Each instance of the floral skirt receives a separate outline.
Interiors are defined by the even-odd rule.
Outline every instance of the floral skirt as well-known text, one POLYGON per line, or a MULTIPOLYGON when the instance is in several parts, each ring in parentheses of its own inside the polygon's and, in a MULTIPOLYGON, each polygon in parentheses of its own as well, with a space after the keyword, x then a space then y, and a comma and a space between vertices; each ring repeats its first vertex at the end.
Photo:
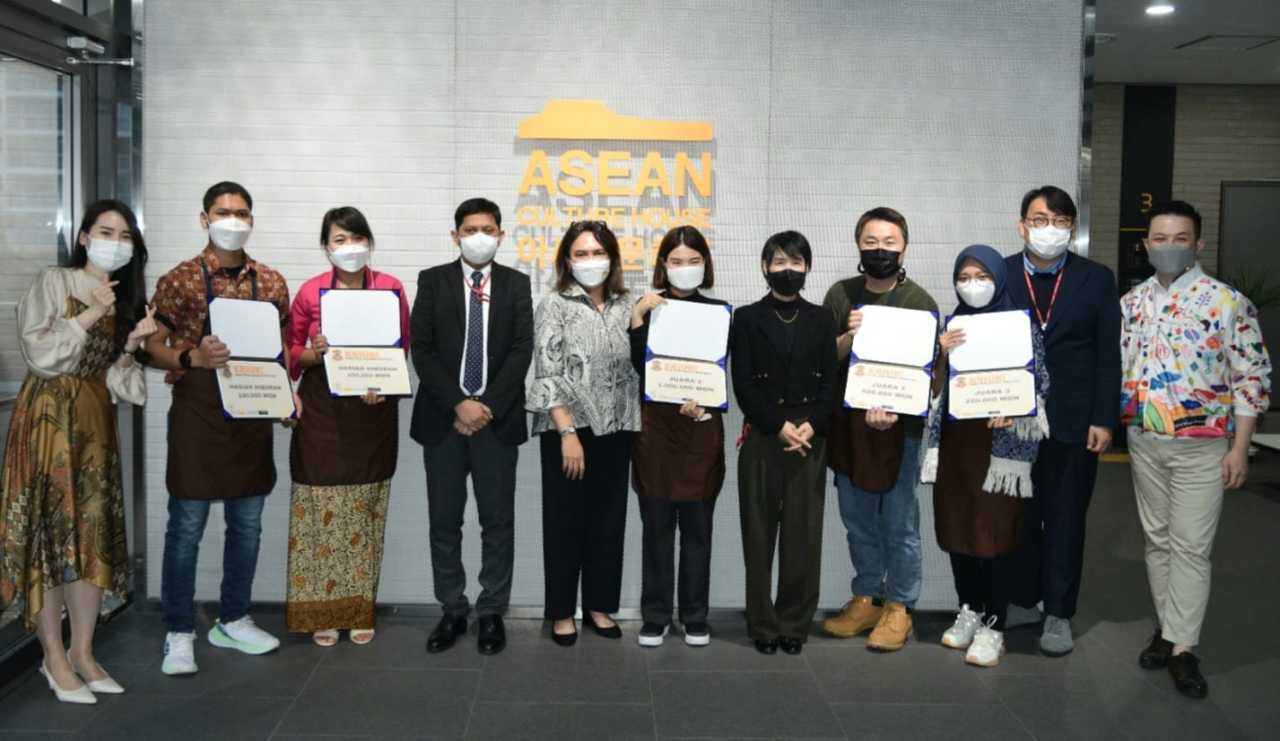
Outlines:
POLYGON ((391 483, 389 479, 375 484, 329 486, 292 485, 288 550, 287 627, 290 632, 311 632, 328 629, 370 629, 374 627, 375 602, 383 553, 385 523, 391 483))
POLYGON ((0 492, 0 608, 25 596, 24 623, 27 630, 34 630, 45 592, 82 579, 122 598, 128 595, 128 556, 116 413, 104 382, 68 375, 47 379, 28 374, 16 400, 6 444, 0 492))

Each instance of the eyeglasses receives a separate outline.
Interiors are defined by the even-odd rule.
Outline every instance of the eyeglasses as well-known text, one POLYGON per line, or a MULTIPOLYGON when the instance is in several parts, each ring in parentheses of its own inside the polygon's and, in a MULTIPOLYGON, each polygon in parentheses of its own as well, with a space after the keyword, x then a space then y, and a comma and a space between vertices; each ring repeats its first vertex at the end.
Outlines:
POLYGON ((1051 224, 1056 227, 1062 229, 1070 229, 1074 223, 1074 219, 1066 216, 1056 216, 1051 219, 1045 216, 1034 216, 1023 219, 1027 225, 1036 228, 1044 228, 1051 224))

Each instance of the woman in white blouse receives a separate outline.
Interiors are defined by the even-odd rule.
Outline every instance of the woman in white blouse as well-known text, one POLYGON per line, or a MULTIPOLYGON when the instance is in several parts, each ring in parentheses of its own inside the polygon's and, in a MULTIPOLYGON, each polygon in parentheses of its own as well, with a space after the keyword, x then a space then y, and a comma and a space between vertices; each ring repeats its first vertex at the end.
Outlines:
POLYGON ((532 431, 540 437, 546 619, 553 621, 552 640, 566 647, 576 642, 575 612, 581 576, 581 604, 586 624, 604 638, 621 638, 621 630, 610 616, 619 606, 629 470, 634 433, 640 429, 639 379, 631 363, 629 332, 631 305, 623 280, 618 239, 603 221, 580 221, 569 225, 556 254, 557 284, 541 302, 535 314, 534 378, 528 389, 526 407, 534 414, 532 431))
POLYGON ((106 199, 90 205, 80 226, 68 267, 48 268, 36 280, 17 308, 21 353, 28 369, 12 414, 0 482, 0 602, 5 607, 25 596, 24 627, 37 633, 45 655, 40 670, 60 702, 95 703, 94 693, 119 693, 124 691, 93 658, 92 638, 105 589, 124 597, 128 586, 128 560, 115 403, 120 400, 142 405, 146 397, 139 347, 157 329, 143 294, 147 252, 133 212, 121 202, 106 199), (71 616, 71 648, 65 651, 60 627, 64 605, 71 616))

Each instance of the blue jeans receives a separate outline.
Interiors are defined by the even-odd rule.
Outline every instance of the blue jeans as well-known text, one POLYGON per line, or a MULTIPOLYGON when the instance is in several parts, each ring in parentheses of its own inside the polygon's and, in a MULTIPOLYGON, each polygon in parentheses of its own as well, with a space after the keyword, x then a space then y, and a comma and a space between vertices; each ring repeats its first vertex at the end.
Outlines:
POLYGON ((922 552, 919 528, 919 508, 916 491, 919 475, 919 439, 907 437, 897 479, 893 488, 883 493, 870 493, 857 488, 848 476, 836 473, 835 480, 841 517, 846 528, 850 555, 855 571, 851 584, 852 594, 901 603, 913 608, 921 592, 922 552))
MULTIPOLYGON (((210 500, 182 499, 170 496, 163 558, 161 591, 167 629, 171 632, 193 632, 195 628, 194 600, 196 569, 200 542, 203 536, 211 504, 210 500)), ((250 496, 222 500, 226 525, 219 619, 224 623, 234 622, 248 613, 259 551, 262 513, 266 496, 250 496)))

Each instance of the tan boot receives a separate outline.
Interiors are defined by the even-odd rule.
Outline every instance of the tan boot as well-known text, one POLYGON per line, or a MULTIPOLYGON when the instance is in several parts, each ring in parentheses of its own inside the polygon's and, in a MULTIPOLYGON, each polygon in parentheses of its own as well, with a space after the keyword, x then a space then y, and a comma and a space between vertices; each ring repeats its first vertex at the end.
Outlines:
POLYGON ((845 638, 850 638, 872 629, 881 618, 882 608, 874 604, 870 596, 855 596, 849 600, 838 614, 824 620, 823 627, 826 632, 834 637, 845 638))
POLYGON ((913 622, 904 604, 896 602, 887 602, 884 607, 879 620, 867 641, 867 648, 875 651, 888 652, 902 649, 910 636, 913 628, 913 622))

